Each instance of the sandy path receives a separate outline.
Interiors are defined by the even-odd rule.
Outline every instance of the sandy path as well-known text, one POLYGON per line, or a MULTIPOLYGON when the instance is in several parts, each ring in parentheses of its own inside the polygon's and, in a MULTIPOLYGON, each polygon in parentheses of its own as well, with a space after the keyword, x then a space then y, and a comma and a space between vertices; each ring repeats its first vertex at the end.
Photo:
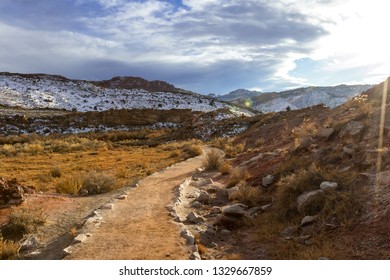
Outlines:
POLYGON ((166 206, 171 204, 174 196, 175 188, 187 178, 191 176, 196 169, 202 165, 203 155, 177 164, 161 172, 148 177, 139 182, 139 187, 131 190, 126 200, 117 201, 113 210, 103 212, 104 221, 99 228, 93 230, 86 242, 76 245, 72 253, 64 259, 82 259, 86 260, 93 259, 107 260, 130 259, 146 260, 167 259, 188 259, 190 255, 189 249, 180 237, 179 227, 172 222, 172 217, 169 216, 166 206))

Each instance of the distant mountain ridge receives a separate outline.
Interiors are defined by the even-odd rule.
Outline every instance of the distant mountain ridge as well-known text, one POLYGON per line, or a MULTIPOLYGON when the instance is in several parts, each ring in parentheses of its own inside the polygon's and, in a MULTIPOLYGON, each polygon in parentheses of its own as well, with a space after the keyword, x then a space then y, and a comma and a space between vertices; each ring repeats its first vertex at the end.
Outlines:
POLYGON ((264 93, 256 91, 242 90, 242 89, 234 91, 226 95, 218 96, 220 100, 228 101, 236 104, 245 105, 250 104, 251 108, 263 112, 272 112, 283 111, 288 107, 291 109, 300 109, 320 104, 323 104, 331 108, 339 106, 355 96, 373 87, 375 85, 346 85, 342 85, 326 87, 307 87, 290 90, 279 92, 272 92, 264 93))
POLYGON ((218 99, 226 101, 233 101, 238 99, 247 98, 251 98, 264 93, 260 92, 261 91, 253 91, 245 89, 238 89, 236 90, 231 92, 225 95, 218 96, 218 99))
POLYGON ((97 81, 90 82, 97 86, 114 89, 129 89, 127 90, 136 89, 143 89, 150 92, 179 92, 183 90, 177 88, 171 84, 164 81, 157 80, 151 81, 138 77, 122 76, 118 76, 109 80, 97 81))
POLYGON ((0 105, 14 107, 20 107, 28 109, 37 109, 41 108, 73 110, 82 112, 95 111, 104 111, 112 109, 156 109, 160 110, 181 109, 185 109, 195 111, 207 112, 226 108, 238 115, 252 115, 253 113, 245 109, 205 96, 176 88, 172 85, 162 81, 148 81, 144 79, 135 77, 115 77, 111 80, 99 81, 72 80, 62 76, 57 75, 37 74, 22 74, 4 72, 0 74, 0 105))

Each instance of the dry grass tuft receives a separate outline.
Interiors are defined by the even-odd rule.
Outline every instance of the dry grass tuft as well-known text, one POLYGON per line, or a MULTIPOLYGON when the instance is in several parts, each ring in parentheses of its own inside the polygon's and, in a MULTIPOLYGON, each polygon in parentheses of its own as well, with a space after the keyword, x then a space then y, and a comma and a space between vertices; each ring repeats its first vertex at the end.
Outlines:
POLYGON ((75 174, 77 175, 67 177, 60 181, 57 186, 57 191, 61 193, 70 194, 75 194, 92 195, 109 192, 116 188, 116 179, 112 176, 104 172, 100 173, 95 171, 92 171, 86 174, 75 174))
POLYGON ((83 184, 83 180, 82 176, 78 175, 71 175, 73 176, 68 176, 59 181, 57 185, 57 190, 59 193, 70 194, 78 194, 83 184))
POLYGON ((16 259, 18 258, 19 244, 16 242, 11 241, 7 241, 3 240, 2 236, 0 234, 0 260, 11 260, 16 259))
POLYGON ((250 176, 246 168, 244 167, 235 167, 231 173, 227 186, 227 188, 230 188, 236 186, 239 182, 244 181, 250 177, 250 176))
POLYGON ((221 174, 225 175, 230 174, 232 168, 230 164, 226 161, 222 161, 224 162, 221 162, 218 169, 221 174))
POLYGON ((31 233, 35 233, 39 227, 43 225, 46 221, 47 217, 42 209, 24 208, 17 208, 19 209, 14 208, 8 218, 7 224, 3 227, 2 231, 2 235, 7 239, 12 240, 19 240, 25 235, 31 233))
POLYGON ((235 143, 233 138, 218 138, 213 141, 213 146, 220 149, 224 151, 227 158, 232 158, 237 156, 245 151, 246 144, 245 142, 241 143, 235 143))
POLYGON ((76 227, 72 227, 69 232, 73 237, 76 237, 78 235, 78 231, 76 227))
POLYGON ((218 150, 213 149, 208 153, 207 153, 205 158, 203 161, 203 167, 207 170, 218 170, 221 164, 222 160, 222 156, 218 151, 218 150))
POLYGON ((128 174, 129 176, 129 171, 125 166, 121 166, 116 169, 116 177, 119 178, 123 178, 121 179, 127 178, 128 174))
POLYGON ((183 153, 187 154, 189 158, 194 157, 195 157, 202 154, 202 150, 200 146, 195 144, 187 144, 189 145, 184 145, 182 149, 183 153))
POLYGON ((238 186, 239 190, 237 194, 236 198, 238 201, 251 207, 258 205, 259 202, 261 197, 261 193, 259 189, 255 187, 253 187, 247 184, 246 183, 245 181, 241 181, 238 186))
POLYGON ((50 173, 51 177, 55 178, 59 178, 63 175, 62 174, 61 168, 57 167, 55 167, 51 169, 50 173))

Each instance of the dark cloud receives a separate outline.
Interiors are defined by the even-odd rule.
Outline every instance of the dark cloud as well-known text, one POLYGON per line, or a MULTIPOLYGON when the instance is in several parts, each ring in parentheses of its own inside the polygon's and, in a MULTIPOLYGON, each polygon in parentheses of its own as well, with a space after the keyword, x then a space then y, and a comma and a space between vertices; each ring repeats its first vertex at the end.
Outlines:
POLYGON ((149 79, 165 80, 180 87, 204 93, 222 93, 239 88, 287 86, 294 83, 275 79, 274 75, 287 61, 291 61, 291 54, 307 54, 315 48, 310 44, 328 33, 320 24, 313 24, 310 18, 304 14, 291 9, 282 9, 267 2, 254 0, 240 1, 224 1, 220 3, 211 4, 202 10, 192 10, 188 7, 184 8, 180 1, 122 1, 112 2, 100 0, 1 0, 0 8, 0 35, 7 40, 0 43, 0 48, 9 52, 0 54, 1 70, 27 72, 46 72, 64 75, 72 78, 89 79, 107 79, 117 75, 126 75, 139 76, 149 79), (11 27, 20 32, 9 31, 5 26, 11 27))

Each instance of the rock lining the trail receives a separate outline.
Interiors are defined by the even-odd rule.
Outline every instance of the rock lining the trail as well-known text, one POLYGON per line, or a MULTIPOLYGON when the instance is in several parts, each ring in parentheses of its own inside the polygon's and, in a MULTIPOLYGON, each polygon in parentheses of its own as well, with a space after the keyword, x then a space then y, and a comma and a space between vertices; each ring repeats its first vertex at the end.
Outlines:
POLYGON ((214 176, 219 176, 218 172, 209 172, 202 170, 198 170, 193 175, 182 182, 177 188, 172 204, 165 207, 174 221, 181 228, 180 235, 192 249, 196 250, 190 257, 191 260, 202 259, 202 254, 200 253, 197 244, 206 246, 207 250, 206 258, 210 257, 221 256, 219 242, 226 242, 230 239, 231 233, 230 229, 243 225, 247 219, 250 219, 255 216, 258 211, 265 211, 261 207, 250 209, 247 205, 236 203, 230 201, 225 186, 213 181, 214 176))

